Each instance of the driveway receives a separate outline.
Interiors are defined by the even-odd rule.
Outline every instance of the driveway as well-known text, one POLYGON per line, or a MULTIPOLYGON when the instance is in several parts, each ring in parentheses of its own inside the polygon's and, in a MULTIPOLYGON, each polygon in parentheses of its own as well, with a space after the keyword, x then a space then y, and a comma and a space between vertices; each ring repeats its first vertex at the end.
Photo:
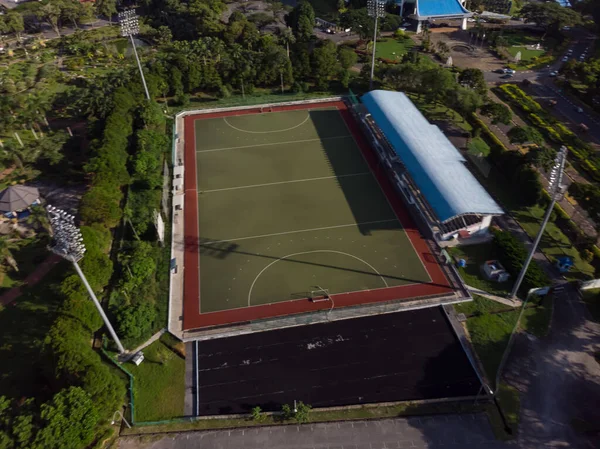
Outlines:
POLYGON ((591 423, 597 429, 600 422, 600 365, 594 358, 594 353, 600 350, 600 324, 590 321, 588 312, 574 288, 569 287, 555 296, 552 326, 548 336, 540 339, 524 334, 519 335, 508 363, 505 378, 521 392, 521 418, 518 442, 521 449, 556 448, 561 447, 589 449, 600 447, 600 434, 586 434, 576 431, 575 427, 591 423))
POLYGON ((507 449, 516 446, 496 441, 485 415, 444 415, 432 417, 353 422, 316 424, 299 426, 295 425, 254 429, 178 433, 165 436, 159 439, 153 438, 124 437, 120 439, 117 448, 122 449, 195 449, 199 448, 222 449, 381 449, 395 448, 428 449, 507 449))

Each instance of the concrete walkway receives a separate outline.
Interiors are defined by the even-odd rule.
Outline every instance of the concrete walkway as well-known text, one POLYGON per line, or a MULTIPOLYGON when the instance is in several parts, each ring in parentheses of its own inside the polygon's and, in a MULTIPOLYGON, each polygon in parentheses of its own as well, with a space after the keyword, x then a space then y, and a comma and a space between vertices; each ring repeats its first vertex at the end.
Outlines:
POLYGON ((521 307, 522 301, 518 299, 513 300, 495 295, 491 294, 487 292, 468 285, 465 285, 470 292, 486 298, 497 302, 501 303, 510 307, 516 308, 521 307))
POLYGON ((121 437, 116 446, 121 449, 193 449, 200 448, 223 449, 377 449, 400 448, 423 449, 449 448, 458 449, 508 449, 516 445, 496 441, 486 416, 482 414, 468 414, 464 415, 445 415, 351 422, 313 424, 215 431, 175 433, 162 436, 140 437, 121 437))

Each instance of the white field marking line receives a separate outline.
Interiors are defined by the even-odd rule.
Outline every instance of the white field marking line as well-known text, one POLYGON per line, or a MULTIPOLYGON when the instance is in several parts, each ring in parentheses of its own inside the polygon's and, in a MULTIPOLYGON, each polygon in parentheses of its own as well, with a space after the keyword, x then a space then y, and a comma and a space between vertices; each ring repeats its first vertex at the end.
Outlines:
POLYGON ((296 233, 311 232, 316 231, 333 229, 356 226, 392 222, 397 222, 402 223, 396 218, 394 219, 382 220, 348 224, 325 227, 306 229, 290 231, 275 233, 243 237, 227 239, 220 240, 203 243, 203 245, 208 245, 226 242, 246 240, 250 239, 268 237, 292 234, 296 233))
POLYGON ((263 273, 269 268, 276 263, 291 257, 308 254, 319 253, 333 253, 348 256, 357 260, 363 263, 373 270, 382 280, 386 288, 390 288, 387 282, 383 276, 379 272, 379 271, 370 264, 364 260, 358 257, 348 253, 338 251, 330 250, 314 250, 312 251, 300 252, 287 255, 280 258, 270 263, 261 270, 252 283, 249 290, 248 297, 248 306, 252 305, 251 304, 251 297, 254 286, 256 282, 263 273))
POLYGON ((336 139, 349 138, 353 137, 350 135, 346 135, 342 136, 338 136, 319 138, 299 140, 281 142, 258 144, 249 145, 234 147, 230 147, 213 149, 201 150, 196 150, 196 153, 214 152, 232 150, 243 149, 257 147, 261 147, 281 145, 285 145, 299 143, 304 143, 318 141, 322 141, 336 139))
POLYGON ((252 188, 293 183, 307 182, 321 180, 351 177, 369 175, 371 172, 363 172, 361 173, 357 173, 344 175, 332 176, 310 178, 295 180, 277 182, 260 184, 243 186, 226 188, 207 190, 203 190, 199 193, 208 193, 226 191, 242 189, 248 189, 252 188))
MULTIPOLYGON (((346 128, 352 137, 355 144, 357 150, 361 155, 366 165, 369 169, 378 185, 382 194, 386 200, 390 208, 393 212, 397 220, 401 225, 405 235, 412 247, 415 254, 423 267, 429 278, 429 282, 434 282, 431 276, 408 234, 404 225, 396 213, 396 212, 379 181, 376 174, 372 171, 370 166, 359 144, 354 137, 349 127, 344 118, 338 109, 338 113, 346 128)), ((379 156, 374 156, 377 158, 379 156)))
POLYGON ((255 134, 266 134, 282 132, 290 131, 299 127, 303 125, 308 121, 310 117, 310 115, 308 112, 306 118, 300 123, 294 126, 284 129, 280 130, 258 131, 250 131, 241 129, 236 127, 232 125, 227 121, 227 117, 223 117, 224 122, 230 127, 240 132, 255 134))

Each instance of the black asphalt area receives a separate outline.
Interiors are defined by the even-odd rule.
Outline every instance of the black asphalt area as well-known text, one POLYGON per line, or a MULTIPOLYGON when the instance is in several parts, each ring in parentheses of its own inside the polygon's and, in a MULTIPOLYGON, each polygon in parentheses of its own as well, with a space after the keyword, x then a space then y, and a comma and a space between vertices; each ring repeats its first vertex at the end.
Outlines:
POLYGON ((198 416, 249 412, 252 407, 259 406, 265 411, 278 411, 283 404, 292 404, 295 399, 316 407, 323 407, 367 403, 442 398, 476 395, 480 387, 479 381, 447 319, 442 308, 438 307, 292 328, 208 341, 197 342, 197 389, 196 406, 198 416))

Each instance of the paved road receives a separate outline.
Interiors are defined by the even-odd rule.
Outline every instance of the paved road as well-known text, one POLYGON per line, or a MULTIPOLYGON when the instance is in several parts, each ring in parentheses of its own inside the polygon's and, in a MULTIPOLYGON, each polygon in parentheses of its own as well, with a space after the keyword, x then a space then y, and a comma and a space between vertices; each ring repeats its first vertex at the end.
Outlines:
POLYGON ((193 432, 174 434, 151 441, 134 437, 124 437, 119 440, 118 449, 195 449, 199 448, 222 449, 389 449, 393 448, 430 449, 442 448, 471 449, 507 449, 516 445, 499 442, 495 440, 486 415, 446 415, 442 416, 361 422, 334 423, 297 426, 268 427, 259 429, 208 432, 193 432))
POLYGON ((524 334, 519 335, 507 366, 506 377, 521 393, 521 418, 518 442, 521 449, 556 448, 563 447, 583 449, 600 448, 600 434, 583 434, 575 431, 572 420, 580 420, 593 424, 597 429, 600 422, 600 365, 594 360, 594 352, 600 350, 600 324, 590 320, 588 311, 574 289, 567 289, 555 297, 553 319, 550 333, 547 337, 540 339, 524 334))

